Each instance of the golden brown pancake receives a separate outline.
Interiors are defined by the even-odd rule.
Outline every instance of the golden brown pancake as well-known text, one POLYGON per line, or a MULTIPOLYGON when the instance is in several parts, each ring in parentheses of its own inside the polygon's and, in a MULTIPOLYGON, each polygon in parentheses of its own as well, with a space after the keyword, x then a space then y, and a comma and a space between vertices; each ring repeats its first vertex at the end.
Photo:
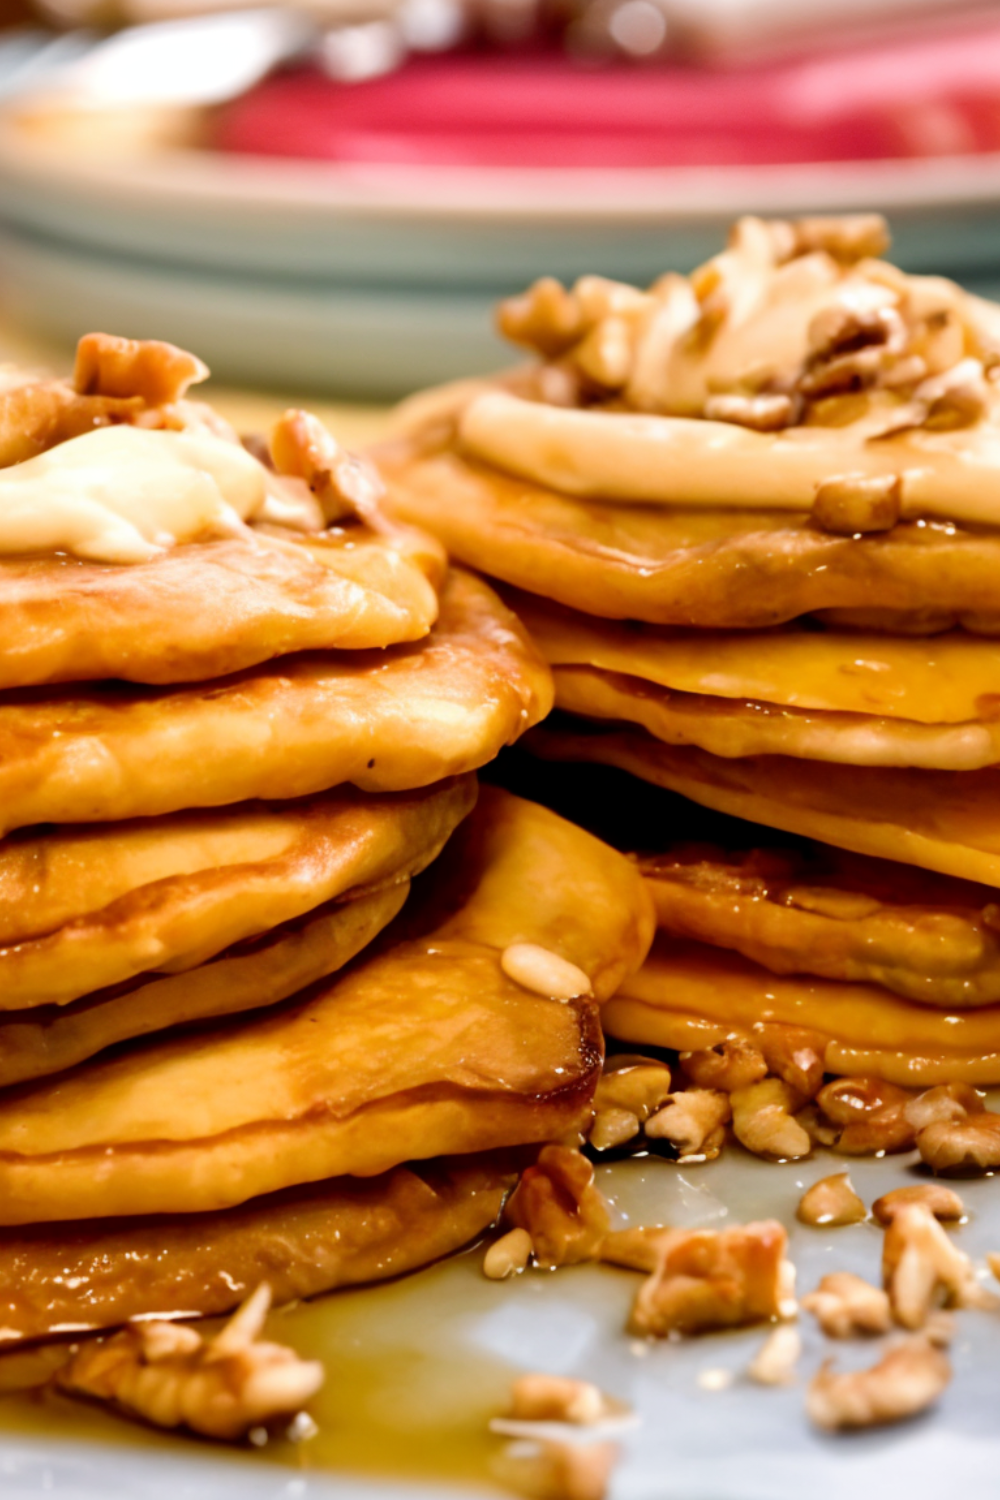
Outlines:
POLYGON ((332 901, 405 880, 429 864, 475 799, 475 780, 469 776, 416 792, 368 798, 350 788, 300 801, 243 804, 221 810, 184 813, 97 828, 63 827, 0 841, 0 1011, 68 1002, 150 970, 186 971, 222 950, 332 901))
POLYGON ((1000 1003, 1000 913, 995 890, 889 862, 850 855, 814 844, 805 851, 770 848, 739 854, 694 845, 638 860, 655 902, 659 925, 674 936, 735 950, 775 974, 809 974, 829 979, 877 984, 907 999, 942 1007, 963 1009, 1000 1003))
POLYGON ((179 546, 148 562, 114 567, 65 555, 0 558, 0 602, 6 625, 0 652, 0 688, 112 678, 154 684, 202 680, 232 673, 296 650, 377 648, 424 637, 438 613, 435 588, 444 576, 444 552, 430 537, 388 523, 377 531, 359 523, 315 534, 250 532, 246 538, 216 539, 179 546))
POLYGON ((725 759, 691 747, 668 746, 639 729, 598 729, 581 721, 568 720, 556 727, 546 726, 534 732, 529 747, 546 759, 601 763, 615 766, 721 812, 859 853, 898 861, 991 886, 1000 886, 1000 768, 955 772, 896 768, 839 766, 777 756, 725 759))
POLYGON ((646 956, 654 924, 651 901, 633 864, 556 814, 487 788, 476 811, 422 883, 421 895, 367 957, 330 985, 247 1024, 150 1045, 35 1087, 0 1105, 0 1220, 7 1224, 143 1213, 190 1213, 225 1207, 298 1183, 340 1175, 373 1176, 409 1159, 476 1151, 557 1138, 586 1117, 603 1058, 597 1007, 646 956), (538 943, 584 970, 594 995, 560 1003, 524 989, 506 976, 500 957, 512 942, 538 943))
POLYGON ((0 1342, 9 1343, 73 1331, 107 1328, 139 1317, 226 1313, 266 1279, 277 1305, 341 1287, 407 1273, 460 1248, 485 1230, 497 1217, 514 1175, 501 1158, 475 1156, 395 1169, 365 1182, 342 1178, 284 1192, 226 1211, 147 1221, 127 1219, 22 1230, 0 1234, 0 1342))
POLYGON ((1000 1006, 993 1005, 970 1011, 950 1012, 901 999, 876 985, 772 973, 738 954, 659 934, 646 964, 605 1008, 601 1018, 608 1035, 633 1043, 688 1050, 711 1047, 733 1034, 751 1034, 756 1023, 775 1022, 806 1027, 829 1038, 824 1059, 827 1071, 842 1075, 880 1077, 897 1084, 924 1087, 960 1081, 987 1087, 1000 1083, 1000 1006))
POLYGON ((346 782, 373 793, 422 787, 482 765, 549 711, 552 690, 550 673, 523 629, 486 585, 456 570, 444 587, 440 620, 424 642, 376 653, 303 654, 208 684, 159 690, 123 686, 9 694, 0 699, 0 816, 4 830, 41 822, 113 821, 261 798, 299 798, 346 782))
POLYGON ((252 939, 247 939, 194 968, 168 974, 148 973, 89 995, 71 1006, 0 1012, 0 1088, 44 1077, 75 1066, 116 1043, 190 1023, 257 1010, 279 1002, 341 968, 365 948, 399 911, 409 894, 410 880, 404 878, 367 894, 325 904, 252 939))

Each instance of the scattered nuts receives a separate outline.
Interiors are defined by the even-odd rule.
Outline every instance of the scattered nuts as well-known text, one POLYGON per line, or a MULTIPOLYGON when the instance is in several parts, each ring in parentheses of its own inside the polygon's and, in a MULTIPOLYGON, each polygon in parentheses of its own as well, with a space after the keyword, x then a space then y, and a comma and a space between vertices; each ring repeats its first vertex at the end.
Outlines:
POLYGON ((506 976, 525 989, 554 1000, 565 1001, 593 994, 590 979, 582 969, 544 947, 530 943, 514 943, 504 949, 500 958, 500 966, 506 976))
POLYGON ((610 1224, 607 1206, 595 1184, 593 1166, 579 1151, 559 1144, 543 1147, 536 1164, 525 1169, 506 1207, 506 1217, 513 1225, 528 1231, 538 1265, 546 1267, 565 1265, 596 1258, 610 1224))
POLYGON ((748 1087, 767 1076, 767 1066, 761 1051, 744 1037, 733 1036, 709 1049, 680 1053, 680 1062, 685 1074, 697 1087, 720 1090, 728 1093, 748 1087))
POLYGON ((769 1335, 748 1367, 748 1376, 758 1383, 768 1385, 790 1384, 795 1379, 795 1368, 802 1352, 801 1337, 793 1325, 784 1325, 777 1328, 769 1335))
POLYGON ((895 1320, 908 1329, 918 1329, 924 1326, 931 1311, 942 1303, 956 1307, 983 1307, 995 1305, 996 1299, 980 1285, 970 1260, 950 1239, 925 1203, 902 1204, 895 1212, 885 1232, 882 1264, 883 1284, 889 1296, 895 1320))
POLYGON ((492 1465, 495 1478, 507 1488, 532 1500, 604 1500, 610 1476, 618 1455, 617 1445, 610 1443, 567 1443, 550 1440, 531 1440, 508 1443, 492 1465))
POLYGON ((913 1203, 922 1204, 939 1220, 956 1221, 964 1217, 964 1204, 957 1193, 940 1183, 926 1183, 902 1187, 885 1194, 872 1204, 872 1214, 881 1225, 889 1225, 900 1208, 913 1203))
POLYGON ((985 1111, 957 1121, 943 1121, 930 1125, 920 1132, 916 1141, 922 1160, 938 1173, 960 1172, 968 1173, 993 1171, 1000 1168, 1000 1115, 985 1111))
POLYGON ((806 1412, 817 1426, 830 1431, 881 1425, 913 1416, 929 1407, 941 1394, 951 1379, 951 1365, 945 1354, 923 1337, 914 1337, 906 1340, 891 1350, 876 1364, 868 1369, 839 1375, 832 1372, 828 1361, 810 1383, 806 1400, 806 1412))
POLYGON ((682 1157, 703 1154, 707 1142, 731 1117, 730 1097, 720 1091, 694 1088, 670 1096, 663 1107, 646 1122, 646 1134, 653 1139, 666 1139, 676 1146, 682 1157))
POLYGON ((801 1306, 816 1317, 824 1334, 836 1338, 848 1338, 857 1335, 882 1335, 891 1327, 891 1309, 888 1294, 852 1273, 835 1271, 823 1277, 817 1289, 801 1298, 801 1306))
POLYGON ((803 1223, 816 1226, 821 1225, 835 1227, 863 1221, 867 1216, 864 1204, 852 1186, 847 1172, 829 1176, 815 1182, 803 1195, 797 1207, 797 1217, 803 1223))
POLYGON ((508 1414, 511 1419, 529 1421, 557 1421, 580 1425, 593 1425, 608 1415, 612 1408, 598 1387, 582 1380, 537 1373, 519 1377, 512 1382, 510 1405, 508 1414))
POLYGON ((325 1372, 319 1362, 301 1360, 291 1349, 259 1339, 270 1304, 270 1288, 263 1282, 215 1337, 207 1340, 189 1326, 166 1322, 134 1323, 108 1340, 84 1344, 56 1374, 57 1385, 68 1392, 114 1402, 160 1427, 186 1426, 208 1437, 232 1440, 278 1417, 291 1416, 322 1386, 325 1372))
POLYGON ((657 1267, 638 1290, 628 1328, 637 1335, 664 1337, 674 1331, 689 1334, 761 1321, 784 1315, 787 1287, 784 1260, 787 1237, 783 1227, 773 1220, 722 1230, 664 1230, 657 1243, 657 1267))
POLYGON ((799 1159, 811 1153, 812 1145, 809 1135, 793 1117, 794 1113, 805 1101, 781 1079, 768 1078, 747 1088, 736 1090, 731 1096, 734 1132, 741 1143, 755 1154, 779 1160, 799 1159))
POLYGON ((515 1228, 503 1235, 488 1248, 484 1257, 483 1270, 486 1277, 492 1280, 503 1280, 524 1270, 527 1266, 533 1251, 531 1236, 522 1228, 515 1228))
POLYGON ((888 531, 899 521, 901 510, 901 490, 899 478, 891 475, 846 475, 829 478, 818 486, 812 509, 812 518, 819 528, 831 534, 850 535, 888 531))

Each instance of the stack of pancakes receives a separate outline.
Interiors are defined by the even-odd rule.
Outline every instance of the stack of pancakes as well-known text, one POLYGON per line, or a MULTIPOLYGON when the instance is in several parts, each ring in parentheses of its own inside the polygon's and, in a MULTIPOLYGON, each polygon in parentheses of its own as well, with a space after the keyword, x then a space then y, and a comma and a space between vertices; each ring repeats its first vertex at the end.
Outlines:
POLYGON ((539 358, 508 377, 430 392, 403 409, 400 438, 378 454, 394 516, 433 529, 455 557, 494 577, 554 669, 558 713, 527 741, 543 758, 614 766, 703 806, 762 827, 732 826, 739 848, 663 848, 645 861, 662 931, 649 961, 604 1014, 607 1028, 628 1040, 695 1049, 769 1021, 798 1023, 826 1037, 828 1070, 910 1083, 1000 1083, 1000 728, 1000 310, 939 278, 907 276, 881 257, 889 241, 879 218, 738 223, 726 251, 687 277, 666 274, 646 292, 590 276, 569 290, 545 280, 501 309, 501 327, 539 358))
POLYGON ((652 909, 638 872, 624 858, 553 814, 497 791, 478 796, 474 772, 549 710, 551 675, 519 624, 485 583, 446 564, 438 543, 382 513, 376 479, 302 412, 281 419, 266 451, 250 455, 210 411, 185 396, 201 367, 181 350, 92 336, 81 345, 74 384, 10 378, 0 398, 0 548, 23 496, 34 497, 33 524, 66 506, 60 546, 0 551, 0 598, 8 625, 0 650, 0 1334, 10 1341, 157 1313, 226 1311, 265 1278, 279 1299, 400 1272, 461 1245, 495 1219, 512 1176, 511 1149, 564 1134, 586 1118, 602 1062, 598 1007, 642 961, 653 935, 652 909), (262 498, 242 519, 218 504, 219 526, 192 536, 147 535, 159 492, 142 463, 127 470, 125 490, 150 502, 120 516, 104 505, 134 458, 184 455, 195 436, 202 445, 181 478, 196 496, 234 457, 262 498), (562 1004, 512 981, 500 965, 505 948, 533 943, 584 970, 592 991, 562 1004))

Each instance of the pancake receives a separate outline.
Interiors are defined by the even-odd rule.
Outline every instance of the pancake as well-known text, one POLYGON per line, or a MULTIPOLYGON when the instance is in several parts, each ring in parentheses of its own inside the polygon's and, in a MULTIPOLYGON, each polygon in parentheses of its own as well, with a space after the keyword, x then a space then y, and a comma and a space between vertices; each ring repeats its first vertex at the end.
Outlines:
POLYGON ((116 686, 10 693, 0 699, 0 824, 5 831, 35 823, 115 821, 262 798, 296 798, 348 782, 372 793, 423 787, 484 764, 549 710, 552 691, 550 673, 521 626, 483 583, 454 571, 443 590, 440 620, 424 642, 377 653, 306 653, 207 684, 161 690, 116 686))
POLYGON ((468 777, 419 792, 370 798, 347 789, 302 801, 248 804, 215 812, 184 813, 95 829, 64 827, 0 841, 0 1011, 66 1003, 149 970, 187 970, 235 943, 293 919, 326 902, 406 880, 432 861, 475 799, 474 779, 468 777))
POLYGON ((72 1332, 108 1328, 136 1318, 225 1314, 266 1279, 276 1306, 337 1288, 401 1275, 456 1251, 495 1222, 515 1174, 498 1158, 472 1157, 399 1168, 364 1182, 342 1178, 274 1195, 228 1211, 148 1221, 130 1219, 30 1229, 0 1234, 0 1342, 7 1344, 72 1332))
POLYGON ((172 974, 148 973, 91 994, 69 1007, 46 1006, 0 1013, 0 1088, 62 1072, 119 1043, 195 1022, 257 1010, 278 1003, 342 968, 362 951, 397 914, 408 896, 411 882, 404 877, 373 892, 320 906, 295 919, 233 946, 201 965, 172 974))
POLYGON ((874 985, 774 974, 738 954, 659 934, 646 964, 605 1008, 601 1018, 608 1035, 635 1044, 689 1050, 713 1047, 732 1034, 751 1034, 756 1023, 773 1022, 802 1026, 829 1038, 824 1058, 825 1070, 838 1075, 879 1077, 898 1085, 924 1087, 964 1081, 982 1087, 1000 1084, 1000 1006, 992 1005, 971 1011, 949 1012, 901 999, 874 985))
POLYGON ((1000 566, 1000 531, 929 522, 900 523, 885 533, 858 538, 821 532, 808 517, 779 512, 636 505, 577 499, 502 474, 457 453, 400 439, 373 452, 387 487, 387 507, 396 517, 434 532, 454 559, 515 586, 592 615, 664 625, 722 629, 766 628, 806 615, 837 611, 841 622, 861 621, 881 629, 943 629, 956 623, 973 632, 1000 634, 995 582, 1000 566))
POLYGON ((533 733, 528 747, 546 759, 602 763, 617 767, 721 812, 861 854, 898 861, 993 887, 1000 886, 1000 768, 955 772, 899 768, 839 766, 776 756, 724 759, 695 748, 666 745, 639 729, 597 729, 581 721, 568 720, 554 727, 547 725, 533 733))
POLYGON ((738 855, 695 845, 638 860, 655 902, 659 926, 675 936, 733 950, 776 974, 810 974, 829 979, 880 985, 904 998, 941 1007, 963 1009, 1000 1003, 1000 911, 994 890, 884 861, 849 855, 814 844, 803 851, 772 847, 738 855))
POLYGON ((386 523, 379 531, 361 523, 314 534, 251 531, 246 538, 215 539, 179 546, 150 561, 117 568, 64 555, 0 559, 0 603, 9 626, 0 649, 0 689, 107 678, 154 684, 201 680, 231 673, 295 650, 376 648, 423 638, 438 613, 435 587, 444 576, 444 554, 432 538, 386 523))
POLYGON ((425 878, 418 898, 364 959, 338 979, 258 1020, 143 1047, 37 1086, 0 1104, 0 1222, 12 1224, 148 1213, 193 1213, 227 1207, 284 1187, 344 1174, 371 1177, 405 1161, 555 1139, 587 1119, 603 1059, 598 1007, 644 959, 655 924, 650 899, 633 864, 556 814, 487 788, 476 811, 425 878), (560 1004, 515 984, 500 963, 512 943, 536 943, 582 969, 594 992, 560 1004))

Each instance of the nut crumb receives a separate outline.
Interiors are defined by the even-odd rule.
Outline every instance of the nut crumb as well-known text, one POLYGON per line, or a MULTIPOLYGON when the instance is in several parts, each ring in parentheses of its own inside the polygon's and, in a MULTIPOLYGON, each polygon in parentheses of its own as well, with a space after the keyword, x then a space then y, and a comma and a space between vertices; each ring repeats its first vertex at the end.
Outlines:
POLYGON ((824 1334, 834 1338, 848 1338, 858 1335, 882 1335, 891 1327, 891 1311, 889 1298, 886 1292, 850 1272, 833 1272, 823 1277, 815 1291, 802 1298, 801 1306, 815 1316, 824 1334))
POLYGON ((322 1385, 325 1371, 318 1361, 303 1361, 288 1347, 259 1340, 272 1298, 268 1284, 262 1282, 215 1337, 206 1340, 190 1326, 166 1322, 135 1323, 105 1341, 85 1343, 55 1377, 62 1390, 114 1403, 161 1427, 185 1426, 208 1437, 234 1440, 280 1416, 292 1416, 322 1385))
POLYGON ((511 1419, 522 1421, 556 1421, 579 1425, 594 1425, 616 1410, 595 1384, 573 1378, 534 1373, 517 1378, 512 1384, 508 1415, 511 1419))
POLYGON ((850 474, 827 479, 818 487, 812 509, 812 520, 825 532, 842 535, 882 532, 891 530, 899 520, 901 511, 901 488, 899 478, 891 475, 866 476, 850 474))
POLYGON ((861 1371, 839 1374, 833 1373, 828 1360, 809 1384, 806 1401, 807 1414, 816 1425, 828 1431, 834 1431, 886 1424, 913 1416, 925 1410, 937 1400, 951 1379, 951 1365, 943 1351, 923 1337, 910 1337, 892 1349, 874 1366, 861 1371))
POLYGON ((867 1216, 864 1204, 854 1189, 847 1172, 825 1177, 812 1184, 799 1201, 796 1213, 799 1220, 808 1225, 838 1227, 863 1221, 867 1216))
POLYGON ((533 1252, 533 1247, 530 1235, 522 1228, 514 1228, 499 1238, 487 1249, 483 1263, 483 1270, 486 1277, 492 1280, 503 1280, 519 1273, 526 1268, 533 1252))
POLYGON ((791 1325, 784 1325, 773 1330, 760 1348, 748 1367, 747 1374, 755 1382, 766 1385, 783 1385, 792 1383, 795 1379, 796 1367, 802 1351, 801 1338, 797 1329, 791 1325))
POLYGON ((553 1000, 566 1001, 593 993, 590 979, 583 970, 559 955, 539 945, 531 943, 513 943, 502 951, 500 965, 505 975, 523 988, 553 1000))

